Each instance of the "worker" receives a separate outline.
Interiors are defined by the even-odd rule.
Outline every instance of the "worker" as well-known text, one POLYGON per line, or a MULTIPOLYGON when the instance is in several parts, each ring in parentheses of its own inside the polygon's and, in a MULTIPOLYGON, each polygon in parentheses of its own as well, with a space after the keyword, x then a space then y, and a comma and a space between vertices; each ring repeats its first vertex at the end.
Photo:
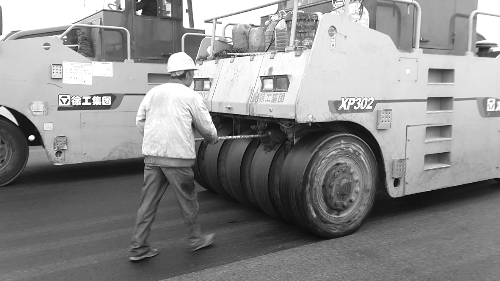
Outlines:
POLYGON ((132 238, 130 260, 136 261, 155 256, 159 253, 156 249, 151 248, 147 241, 158 205, 167 187, 171 186, 179 204, 184 222, 188 227, 188 248, 194 251, 210 245, 214 239, 214 233, 203 235, 197 217, 199 207, 194 182, 194 176, 192 168, 195 162, 194 128, 198 131, 205 140, 213 144, 219 141, 216 129, 201 96, 189 87, 193 81, 194 72, 197 68, 191 58, 184 52, 172 54, 167 63, 167 72, 171 75, 171 79, 168 83, 152 88, 146 95, 140 105, 136 119, 136 125, 143 136, 142 151, 144 157, 144 180, 142 188, 141 201, 132 238))
POLYGON ((94 57, 92 45, 89 40, 88 40, 86 35, 81 29, 77 29, 76 31, 78 47, 77 52, 82 55, 86 57, 94 57))
POLYGON ((141 15, 146 16, 157 16, 157 0, 141 0, 140 2, 136 2, 136 11, 141 10, 143 10, 142 11, 141 15))

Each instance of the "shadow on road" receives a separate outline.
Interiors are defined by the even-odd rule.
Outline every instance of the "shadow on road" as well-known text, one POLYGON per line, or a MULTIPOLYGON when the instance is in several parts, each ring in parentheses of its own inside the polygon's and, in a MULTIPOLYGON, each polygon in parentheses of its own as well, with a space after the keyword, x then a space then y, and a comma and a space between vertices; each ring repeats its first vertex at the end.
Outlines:
POLYGON ((90 178, 94 180, 104 178, 108 178, 135 175, 142 177, 144 163, 142 158, 98 162, 64 165, 54 165, 48 162, 44 163, 29 163, 22 174, 14 181, 6 187, 13 187, 21 185, 32 185, 51 184, 75 181, 77 182, 86 180, 90 178))
POLYGON ((499 183, 493 180, 487 180, 489 181, 484 181, 447 188, 433 191, 415 194, 397 198, 391 198, 387 196, 377 198, 376 202, 371 214, 371 220, 376 219, 378 217, 383 217, 389 215, 393 216, 406 214, 420 210, 433 208, 435 207, 444 208, 448 205, 459 205, 472 200, 481 200, 481 198, 488 198, 494 194, 500 194, 500 190, 499 183))

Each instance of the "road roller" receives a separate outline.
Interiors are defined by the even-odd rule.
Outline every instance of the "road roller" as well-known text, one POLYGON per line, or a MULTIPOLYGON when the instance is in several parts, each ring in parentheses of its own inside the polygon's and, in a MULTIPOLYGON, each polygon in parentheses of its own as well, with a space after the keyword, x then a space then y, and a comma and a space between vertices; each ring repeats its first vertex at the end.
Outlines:
POLYGON ((500 59, 477 55, 476 15, 499 16, 477 10, 477 0, 384 0, 302 1, 273 1, 272 3, 206 20, 213 25, 212 35, 201 42, 196 61, 199 68, 195 75, 194 88, 203 98, 221 137, 227 137, 214 146, 201 141, 197 143, 196 181, 202 186, 223 196, 264 212, 274 219, 295 224, 320 237, 333 238, 349 235, 359 229, 370 215, 377 193, 394 198, 480 181, 499 178, 500 130, 500 59), (260 26, 243 23, 230 23, 221 27, 217 24, 226 17, 261 8, 270 5, 277 5, 276 14, 262 16, 260 26), (226 36, 227 27, 232 28, 231 36, 226 36))

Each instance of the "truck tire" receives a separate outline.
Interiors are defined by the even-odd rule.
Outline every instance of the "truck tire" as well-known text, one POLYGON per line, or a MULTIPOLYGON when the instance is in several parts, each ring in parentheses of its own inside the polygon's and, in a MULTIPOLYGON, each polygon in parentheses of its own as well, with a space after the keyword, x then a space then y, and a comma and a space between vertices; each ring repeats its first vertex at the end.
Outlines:
POLYGON ((285 193, 284 199, 292 202, 286 202, 291 210, 297 223, 310 232, 325 238, 334 238, 348 235, 356 231, 361 226, 368 216, 374 203, 378 180, 378 172, 376 159, 370 147, 359 137, 345 133, 328 133, 321 135, 312 135, 302 138, 289 154, 283 167, 281 180, 283 181, 281 190, 285 193))
POLYGON ((27 163, 29 152, 28 143, 24 135, 18 127, 10 121, 0 118, 0 186, 5 186, 14 180, 24 169, 27 163))

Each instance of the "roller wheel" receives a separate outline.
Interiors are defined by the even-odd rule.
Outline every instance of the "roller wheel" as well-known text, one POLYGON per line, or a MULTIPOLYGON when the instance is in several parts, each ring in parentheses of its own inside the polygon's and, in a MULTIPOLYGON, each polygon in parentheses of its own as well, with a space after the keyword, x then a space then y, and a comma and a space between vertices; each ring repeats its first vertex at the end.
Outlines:
MULTIPOLYGON (((206 145, 208 145, 204 142, 196 142, 195 144, 196 158, 194 166, 192 168, 194 175, 195 181, 201 186, 210 191, 212 191, 205 182, 202 177, 199 168, 200 157, 204 157, 205 149, 206 151, 206 145)), ((194 137, 197 138, 202 137, 197 132, 194 137)))
POLYGON ((252 189, 251 182, 251 176, 250 169, 253 158, 258 147, 260 143, 258 139, 253 139, 249 144, 243 156, 241 163, 241 186, 244 193, 246 197, 254 206, 258 207, 259 205, 256 199, 252 189))
POLYGON ((16 125, 4 119, 0 118, 0 186, 6 185, 14 180, 24 169, 27 163, 29 153, 29 149, 27 141, 24 135, 16 125))
MULTIPOLYGON (((219 153, 224 142, 225 141, 219 141, 217 144, 213 145, 210 144, 206 145, 206 149, 204 154, 202 156, 201 145, 200 146, 200 156, 199 168, 201 177, 206 183, 208 188, 213 190, 218 193, 222 196, 227 198, 231 198, 221 185, 218 175, 218 161, 219 153)), ((218 131, 218 136, 227 136, 231 134, 232 130, 232 124, 224 124, 218 131)))
MULTIPOLYGON (((220 182, 225 191, 234 199, 238 200, 244 204, 249 203, 244 195, 241 190, 241 185, 239 182, 239 177, 240 173, 239 169, 241 165, 241 158, 235 161, 234 159, 235 155, 228 153, 230 152, 232 147, 236 140, 226 140, 222 146, 219 153, 218 162, 218 174, 220 182), (235 182, 230 181, 230 177, 233 173, 238 175, 238 182, 234 181, 235 182), (235 188, 234 183, 238 183, 235 188)), ((255 132, 249 128, 249 124, 244 123, 240 125, 241 135, 247 135, 255 132)))
POLYGON ((293 221, 292 215, 285 212, 284 208, 281 201, 280 190, 280 177, 285 158, 285 144, 282 144, 278 149, 275 154, 273 158, 269 172, 269 181, 268 185, 270 198, 275 211, 277 212, 280 217, 290 222, 294 222, 293 221))
POLYGON ((228 152, 232 145, 234 141, 235 140, 226 140, 222 145, 219 154, 217 166, 218 165, 217 173, 218 171, 218 177, 222 187, 227 194, 234 199, 237 199, 231 188, 230 184, 228 183, 227 174, 226 164, 228 155, 228 152))
POLYGON ((271 201, 270 191, 269 186, 271 165, 276 154, 277 149, 266 151, 264 144, 260 144, 255 153, 250 167, 250 180, 252 191, 259 208, 272 217, 276 219, 280 220, 282 219, 278 214, 273 205, 271 201))
MULTIPOLYGON (((249 146, 251 150, 253 146, 250 146, 252 139, 237 139, 239 140, 234 140, 228 150, 226 159, 224 167, 226 176, 226 181, 221 183, 225 186, 231 189, 235 199, 236 199, 243 204, 248 207, 253 208, 258 207, 252 203, 246 195, 242 185, 242 177, 243 173, 242 168, 242 163, 246 152, 249 148, 249 146)), ((254 130, 249 130, 242 133, 244 135, 251 134, 254 130)))
POLYGON ((302 138, 287 156, 282 170, 280 191, 282 191, 282 202, 287 210, 292 211, 295 221, 307 230, 317 235, 327 238, 332 238, 348 235, 354 232, 362 225, 372 208, 376 192, 378 178, 376 161, 373 153, 367 144, 356 136, 345 133, 323 133, 309 135, 302 138))

